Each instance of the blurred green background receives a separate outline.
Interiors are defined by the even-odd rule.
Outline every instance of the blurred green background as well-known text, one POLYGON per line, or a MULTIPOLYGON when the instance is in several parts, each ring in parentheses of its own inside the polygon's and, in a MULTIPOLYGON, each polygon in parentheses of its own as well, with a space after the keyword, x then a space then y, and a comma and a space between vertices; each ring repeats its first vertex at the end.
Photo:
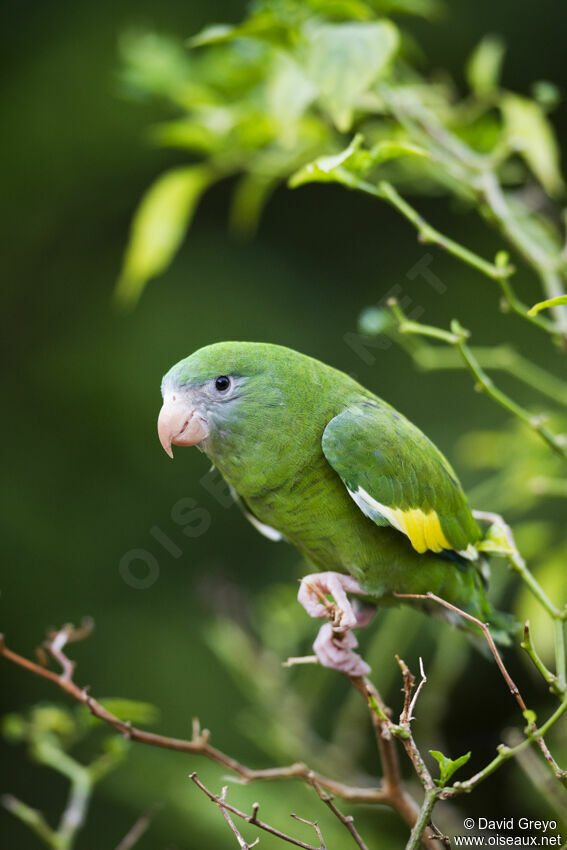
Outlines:
MULTIPOLYGON (((160 732, 187 737, 193 714, 213 731, 213 743, 244 762, 259 766, 302 759, 297 704, 273 696, 305 691, 318 734, 344 744, 353 723, 363 765, 370 772, 378 770, 363 710, 345 696, 330 671, 282 672, 277 664, 298 644, 306 652, 317 628, 290 603, 302 566, 292 548, 272 544, 255 533, 235 508, 224 508, 200 482, 208 467, 200 453, 180 451, 173 465, 160 448, 156 434, 160 378, 170 365, 200 346, 223 338, 262 340, 289 345, 349 371, 412 418, 446 451, 469 488, 482 484, 482 475, 458 448, 462 433, 504 425, 505 414, 473 391, 469 377, 459 372, 420 374, 395 346, 377 352, 373 365, 363 363, 345 341, 363 307, 376 303, 397 284, 423 311, 421 320, 444 326, 456 314, 482 345, 508 340, 553 372, 561 369, 560 359, 531 328, 497 312, 498 296, 493 283, 434 250, 433 270, 448 288, 444 295, 406 274, 425 254, 411 229, 392 210, 331 185, 276 191, 253 242, 241 243, 227 236, 228 185, 220 185, 205 196, 186 244, 168 272, 149 286, 135 310, 122 314, 110 303, 133 211, 146 186, 165 166, 185 161, 179 153, 155 150, 144 141, 148 125, 165 115, 158 105, 125 100, 118 81, 118 40, 127 29, 144 27, 185 38, 213 21, 238 21, 246 6, 241 2, 99 2, 95 4, 21 2, 5 11, 4 54, 10 63, 4 78, 4 236, 3 383, 4 405, 2 627, 11 648, 31 654, 47 627, 91 615, 97 624, 91 639, 72 648, 79 663, 77 679, 102 696, 122 696, 154 703, 161 709, 160 732), (221 657, 245 634, 223 620, 227 615, 273 644, 262 687, 221 657), (192 539, 171 516, 180 498, 190 497, 211 516, 208 532, 192 539), (158 573, 146 589, 134 589, 119 572, 134 548, 150 553, 158 573), (257 701, 261 718, 271 717, 275 731, 267 741, 249 710, 257 701), (158 543, 156 527, 183 551, 176 559, 158 543)), ((371 649, 376 682, 396 706, 400 689, 392 653, 399 650, 415 670, 419 653, 449 682, 446 693, 432 682, 416 732, 426 746, 446 745, 453 756, 473 748, 480 767, 493 753, 499 729, 516 719, 515 706, 491 667, 442 626, 397 612, 389 615, 371 649), (433 637, 442 627, 455 655, 435 649, 433 637)), ((99 789, 78 847, 113 847, 149 804, 162 805, 140 848, 232 847, 235 843, 219 814, 186 779, 194 769, 218 792, 223 771, 203 760, 137 747, 99 789)), ((433 68, 448 68, 461 82, 463 61, 486 31, 501 33, 509 45, 504 84, 522 93, 534 79, 551 79, 565 91, 564 36, 567 14, 561 3, 453 2, 440 22, 409 22, 433 68)), ((549 814, 546 804, 509 765, 495 780, 445 814, 449 825, 461 810, 487 816, 549 814)), ((64 803, 65 783, 27 760, 24 748, 3 744, 3 787, 56 819, 64 803)), ((290 783, 230 789, 231 799, 245 807, 260 798, 265 818, 288 830, 287 812, 326 820, 311 792, 290 783)), ((489 256, 500 244, 472 215, 459 216, 442 201, 422 200, 419 207, 439 228, 489 256)), ((10 712, 42 700, 60 702, 59 695, 45 683, 3 663, 3 709, 10 712)), ((401 846, 405 830, 390 811, 360 812, 360 824, 373 847, 401 846)), ((12 816, 0 811, 3 846, 29 848, 40 845, 12 816)), ((528 273, 521 273, 517 286, 530 304, 540 295, 528 273)), ((532 520, 562 519, 562 504, 548 501, 532 520)), ((528 694, 538 689, 526 665, 513 669, 528 694)), ((554 117, 560 138, 567 138, 567 110, 563 103, 554 117)), ((525 401, 522 388, 503 378, 501 384, 525 401)), ((147 569, 138 561, 130 569, 142 580, 147 569)))

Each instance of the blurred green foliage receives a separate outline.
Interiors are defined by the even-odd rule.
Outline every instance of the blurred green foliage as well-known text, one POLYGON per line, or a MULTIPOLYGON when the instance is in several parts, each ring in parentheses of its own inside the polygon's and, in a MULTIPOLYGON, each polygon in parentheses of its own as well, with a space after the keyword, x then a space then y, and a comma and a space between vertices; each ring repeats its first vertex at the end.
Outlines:
MULTIPOLYGON (((282 671, 279 660, 290 651, 307 651, 315 631, 294 603, 294 585, 303 568, 290 547, 272 545, 248 528, 236 510, 224 510, 199 482, 205 471, 202 459, 189 453, 170 468, 154 434, 160 377, 172 363, 204 343, 225 338, 263 339, 291 345, 351 372, 414 419, 454 461, 476 507, 504 510, 517 531, 520 546, 552 598, 564 598, 564 502, 556 462, 536 440, 472 390, 469 378, 450 366, 416 373, 402 350, 380 342, 363 361, 346 340, 364 305, 381 305, 393 289, 430 322, 445 326, 457 311, 481 347, 503 341, 561 376, 565 365, 534 327, 497 313, 498 295, 491 281, 437 253, 431 267, 447 288, 443 295, 409 272, 424 255, 411 230, 387 208, 331 185, 276 192, 277 185, 310 160, 344 150, 358 126, 358 112, 346 134, 309 102, 298 116, 284 86, 273 95, 292 112, 280 136, 254 112, 233 116, 233 99, 259 91, 266 67, 252 49, 232 42, 187 50, 182 41, 214 20, 242 20, 245 4, 219 0, 203 6, 141 0, 112 4, 103 0, 95 6, 51 2, 10 8, 4 31, 11 71, 5 80, 5 235, 4 385, 6 458, 3 463, 3 627, 12 646, 31 653, 47 626, 93 614, 98 629, 88 642, 74 647, 79 682, 161 707, 160 731, 187 736, 193 713, 213 730, 213 743, 257 767, 296 756, 309 726, 316 733, 307 752, 334 758, 345 754, 371 775, 378 771, 363 707, 325 671, 282 671), (211 167, 215 140, 229 138, 231 150, 267 169, 250 174, 240 160, 232 164, 233 179, 210 188, 192 225, 192 236, 158 286, 148 288, 134 313, 117 315, 111 308, 111 296, 133 209, 156 174, 174 169, 193 174, 177 192, 186 216, 163 224, 162 270, 192 214, 190 188, 211 167), (155 556, 160 575, 146 590, 134 591, 120 576, 119 563, 135 547, 155 556), (188 495, 211 514, 211 532, 191 540, 171 518, 171 508, 188 495), (187 86, 191 66, 218 98, 203 111, 221 122, 199 125, 188 89, 171 98, 175 78, 187 86), (229 76, 240 88, 228 93, 205 52, 235 64, 229 76), (232 230, 259 233, 253 244, 232 241, 225 235, 225 209, 232 204, 232 230), (159 544, 152 530, 165 532, 184 553, 177 559, 159 544), (262 669, 264 679, 250 678, 250 659, 262 669), (118 75, 117 42, 128 63, 118 75), (305 148, 292 146, 298 123, 305 148), (243 653, 228 652, 234 640, 243 653)), ((502 33, 510 49, 504 66, 494 45, 478 49, 467 75, 475 95, 491 97, 495 84, 536 104, 540 141, 548 108, 555 107, 561 139, 567 132, 565 106, 546 79, 565 85, 562 5, 480 1, 455 3, 438 18, 393 17, 403 35, 391 68, 403 61, 451 70, 456 83, 435 71, 431 90, 442 109, 465 84, 461 68, 488 30, 502 33)), ((419 740, 454 756, 472 749, 470 769, 482 767, 498 742, 496 731, 517 721, 515 705, 487 662, 471 654, 460 636, 425 618, 401 610, 382 613, 364 648, 386 700, 398 708, 400 681, 393 654, 400 652, 414 670, 421 654, 429 677, 415 729, 419 740), (478 712, 479 694, 488 697, 491 711, 478 712)), ((78 847, 113 846, 145 809, 156 801, 165 804, 139 847, 233 847, 233 842, 215 807, 205 804, 186 777, 193 768, 216 791, 224 781, 216 766, 159 751, 132 746, 126 759, 99 785, 78 847)), ((440 816, 447 830, 458 824, 461 813, 554 815, 542 791, 508 766, 500 779, 440 816)), ((454 195, 448 208, 429 172, 420 177, 420 208, 438 227, 489 257, 503 245, 467 212, 467 198, 454 195)), ((67 786, 21 758, 21 749, 3 744, 4 789, 40 808, 53 824, 65 805, 67 786)), ((230 789, 231 800, 246 809, 260 795, 265 818, 286 827, 287 812, 319 817, 318 803, 307 789, 293 784, 230 789)), ((28 718, 23 706, 54 698, 51 688, 4 664, 3 710, 28 718)), ((547 621, 536 622, 533 603, 507 572, 494 567, 494 595, 532 621, 538 649, 546 653, 547 621)), ((490 108, 459 131, 477 151, 491 150, 505 128, 503 112, 490 108)), ((393 814, 357 812, 357 821, 376 847, 401 844, 406 834, 393 814)), ((330 25, 339 26, 358 9, 358 25, 404 9, 398 3, 337 3, 330 25)), ((547 702, 527 659, 506 658, 539 717, 547 702)), ((379 164, 400 189, 427 160, 413 156, 379 164)), ((534 158, 513 156, 504 170, 511 189, 533 168, 556 190, 534 158)), ((20 823, 1 812, 3 837, 10 847, 34 840, 20 823)), ((533 404, 532 389, 504 368, 497 380, 525 404, 533 404)), ((541 297, 534 279, 520 266, 517 288, 528 305, 541 297)), ((404 11, 439 15, 439 10, 415 0, 404 11)), ((557 759, 566 761, 564 735, 550 740, 557 759)), ((372 144, 384 143, 377 118, 372 144)), ((272 41, 256 50, 283 52, 272 41)), ((279 75, 292 73, 284 60, 279 75)))
MULTIPOLYGON (((106 732, 97 751, 88 764, 84 764, 69 753, 70 747, 76 747, 91 731, 93 723, 88 711, 82 707, 73 711, 53 705, 36 705, 25 716, 18 714, 7 714, 2 721, 2 732, 7 741, 13 744, 24 742, 28 745, 30 758, 38 764, 60 774, 68 781, 70 788, 68 798, 57 827, 52 827, 39 810, 29 806, 26 802, 11 795, 4 795, 2 799, 3 806, 29 828, 43 844, 56 850, 72 850, 78 833, 83 828, 94 786, 122 762, 126 755, 129 745, 127 740, 106 732)), ((119 704, 119 708, 141 717, 147 722, 149 718, 147 706, 137 706, 130 700, 125 704, 119 704)))
MULTIPOLYGON (((279 182, 287 180, 293 188, 315 180, 340 182, 359 189, 363 180, 375 185, 375 174, 410 192, 448 193, 482 211, 481 176, 490 163, 505 186, 518 187, 529 181, 520 157, 549 194, 557 197, 563 189, 557 142, 546 112, 555 105, 551 85, 538 84, 534 100, 514 93, 501 86, 504 43, 496 37, 484 37, 472 54, 467 67, 468 98, 461 98, 449 77, 429 79, 418 70, 404 28, 383 16, 393 11, 389 3, 281 0, 257 0, 242 24, 209 26, 189 41, 190 53, 175 41, 150 33, 127 36, 122 43, 124 87, 134 96, 156 96, 171 104, 178 117, 152 128, 154 143, 188 152, 197 164, 165 172, 151 187, 137 210, 117 292, 119 300, 136 301, 148 279, 163 271, 175 254, 202 193, 218 180, 238 174, 232 201, 231 222, 237 233, 254 233, 264 206, 279 182)), ((536 241, 557 256, 562 245, 552 217, 536 212, 516 194, 498 202, 507 206, 505 228, 518 230, 520 242, 536 241)), ((398 3, 394 11, 431 16, 435 5, 398 3)))

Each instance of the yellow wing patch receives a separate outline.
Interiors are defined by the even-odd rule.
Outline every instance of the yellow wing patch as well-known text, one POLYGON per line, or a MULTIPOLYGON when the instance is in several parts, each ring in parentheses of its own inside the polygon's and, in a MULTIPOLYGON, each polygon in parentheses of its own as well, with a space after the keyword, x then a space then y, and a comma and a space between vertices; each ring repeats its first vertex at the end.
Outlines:
MULTIPOLYGON (((428 550, 438 553, 444 549, 453 549, 442 529, 438 515, 434 510, 427 513, 418 508, 405 510, 392 508, 380 503, 359 486, 356 492, 348 490, 348 492, 364 513, 373 518, 372 511, 377 512, 383 517, 395 528, 407 536, 415 550, 419 553, 423 553, 428 550)), ((468 553, 461 553, 466 557, 476 557, 468 553)))
POLYGON ((436 552, 452 548, 445 536, 441 527, 439 518, 436 512, 425 513, 419 508, 404 510, 398 509, 390 509, 387 519, 396 521, 391 523, 407 535, 415 550, 420 553, 430 550, 436 552))

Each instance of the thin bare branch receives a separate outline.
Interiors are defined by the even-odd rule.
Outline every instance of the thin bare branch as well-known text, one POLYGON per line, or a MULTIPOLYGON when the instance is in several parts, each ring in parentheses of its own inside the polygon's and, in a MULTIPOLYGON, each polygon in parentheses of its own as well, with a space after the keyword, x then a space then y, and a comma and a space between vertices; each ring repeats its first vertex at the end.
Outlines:
MULTIPOLYGON (((367 678, 347 676, 353 686, 364 698, 369 710, 384 775, 383 784, 384 801, 398 812, 412 830, 420 813, 420 807, 405 787, 401 774, 396 747, 395 738, 399 738, 407 752, 422 783, 426 789, 435 787, 426 765, 418 750, 411 734, 410 723, 395 725, 390 718, 390 709, 386 706, 377 690, 367 678)), ((404 675, 405 706, 409 714, 414 678, 404 662, 398 659, 404 675)), ((422 837, 423 845, 431 850, 437 850, 439 841, 443 842, 443 836, 433 825, 422 837)), ((317 657, 288 658, 287 666, 299 663, 319 663, 317 657)), ((426 679, 421 665, 422 678, 418 692, 426 679)))
POLYGON ((416 690, 412 700, 410 704, 409 711, 408 722, 411 722, 414 718, 413 714, 421 691, 423 687, 427 681, 427 677, 424 670, 423 661, 421 655, 419 658, 419 662, 421 679, 416 690))
POLYGON ((250 844, 244 840, 244 839, 234 823, 225 805, 226 795, 228 790, 228 786, 223 786, 220 797, 219 808, 229 827, 235 836, 239 845, 242 850, 249 850, 260 842, 258 837, 250 844))
POLYGON ((327 793, 314 781, 313 786, 320 798, 344 826, 348 830, 357 846, 362 850, 368 850, 367 846, 358 832, 354 824, 354 819, 352 815, 344 815, 334 804, 332 796, 327 793))
MULTIPOLYGON (((353 685, 364 697, 369 709, 382 764, 384 776, 383 785, 387 802, 398 811, 413 832, 420 813, 421 809, 406 788, 401 775, 395 739, 399 739, 403 745, 425 790, 435 789, 435 785, 411 734, 410 724, 398 725, 392 722, 389 709, 385 706, 379 693, 368 679, 359 677, 349 677, 353 685)), ((439 850, 439 831, 428 827, 421 836, 422 845, 430 850, 439 850)))
POLYGON ((226 788, 223 789, 223 794, 220 796, 214 794, 198 779, 197 775, 194 771, 190 776, 191 780, 195 783, 206 796, 220 808, 230 825, 232 823, 231 829, 238 838, 241 850, 247 850, 258 842, 254 842, 251 846, 245 842, 232 822, 227 816, 229 812, 264 831, 288 843, 306 850, 324 850, 324 846, 317 847, 313 845, 299 840, 285 833, 258 819, 257 815, 259 806, 256 802, 253 807, 253 813, 249 815, 226 802, 224 798, 226 794, 226 788))
MULTIPOLYGON (((478 626, 482 630, 489 647, 510 692, 516 700, 523 714, 527 718, 528 709, 518 688, 508 671, 494 642, 488 624, 432 593, 428 592, 427 594, 393 594, 399 598, 409 598, 431 600, 456 613, 478 626)), ((564 773, 554 759, 541 735, 539 735, 537 726, 534 720, 528 720, 528 727, 541 750, 546 760, 550 765, 556 776, 563 777, 564 773)))
POLYGON ((115 850, 131 850, 150 826, 152 820, 159 806, 152 806, 148 811, 143 814, 133 825, 117 846, 115 850))
POLYGON ((191 740, 168 737, 142 730, 120 719, 105 708, 102 704, 89 694, 87 689, 79 686, 65 675, 66 666, 62 675, 44 667, 10 650, 0 635, 0 655, 15 664, 42 678, 50 681, 77 701, 86 706, 94 716, 131 740, 148 745, 184 753, 198 754, 216 762, 239 776, 242 782, 247 783, 260 780, 265 781, 299 779, 311 784, 311 776, 315 778, 320 785, 335 795, 351 802, 378 803, 389 803, 389 797, 381 787, 360 787, 348 785, 313 771, 306 764, 299 762, 286 766, 255 770, 248 767, 210 745, 210 734, 207 729, 202 730, 195 721, 191 740))
POLYGON ((315 831, 319 840, 320 844, 320 850, 327 850, 325 842, 320 828, 317 821, 310 821, 295 814, 296 813, 291 813, 291 817, 299 822, 300 822, 312 827, 315 831))

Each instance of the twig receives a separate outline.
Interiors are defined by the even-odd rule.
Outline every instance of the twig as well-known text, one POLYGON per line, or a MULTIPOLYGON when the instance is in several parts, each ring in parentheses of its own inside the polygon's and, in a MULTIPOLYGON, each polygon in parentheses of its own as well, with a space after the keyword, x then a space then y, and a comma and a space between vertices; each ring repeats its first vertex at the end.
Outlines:
POLYGON ((566 689, 564 685, 560 683, 558 677, 551 672, 544 664, 536 650, 531 634, 529 620, 524 625, 524 639, 520 645, 527 653, 532 660, 537 669, 543 678, 548 684, 551 692, 561 697, 565 695, 566 689))
POLYGON ((192 740, 168 737, 142 730, 122 720, 107 710, 104 706, 88 693, 87 689, 80 687, 72 681, 8 649, 0 635, 0 655, 15 664, 40 677, 50 681, 77 701, 87 707, 93 715, 131 740, 148 745, 184 753, 199 754, 214 761, 237 774, 244 783, 261 780, 265 781, 299 779, 311 784, 311 776, 315 778, 320 785, 335 795, 351 802, 378 803, 389 803, 389 797, 381 787, 358 787, 345 784, 311 770, 306 764, 299 762, 287 766, 262 769, 251 769, 230 756, 211 746, 209 730, 201 730, 199 724, 195 720, 192 740))
POLYGON ((6 794, 2 796, 1 801, 3 806, 12 814, 28 826, 34 834, 44 842, 49 847, 56 848, 57 835, 47 822, 41 812, 31 807, 14 796, 6 794))
MULTIPOLYGON (((493 220, 500 231, 534 270, 540 279, 542 287, 548 298, 554 298, 564 293, 559 275, 565 261, 561 253, 546 250, 533 236, 529 227, 523 226, 506 198, 495 169, 499 166, 490 156, 481 156, 444 126, 435 114, 416 101, 398 94, 393 87, 383 84, 380 88, 380 93, 390 107, 394 116, 413 138, 426 147, 431 157, 438 162, 460 187, 461 191, 465 190, 489 209, 493 220)), ((529 322, 542 317, 530 315, 527 306, 516 296, 507 275, 496 279, 509 307, 529 322)), ((550 333, 561 333, 564 337, 567 330, 567 314, 561 306, 554 309, 555 322, 538 325, 550 333)), ((468 258, 457 251, 450 252, 468 263, 468 258)), ((487 274, 486 270, 476 263, 469 263, 487 274)))
POLYGON ((421 690, 427 681, 427 677, 424 671, 423 662, 421 655, 419 658, 419 662, 421 679, 416 690, 412 700, 410 704, 407 719, 408 724, 413 720, 413 713, 421 690))
POLYGON ((91 618, 83 618, 80 628, 76 628, 71 624, 67 624, 58 630, 49 630, 47 634, 48 639, 42 644, 42 648, 48 651, 52 656, 60 665, 63 671, 62 676, 64 680, 71 681, 75 667, 75 662, 71 661, 65 654, 63 650, 67 643, 74 642, 84 639, 89 636, 94 626, 93 622, 91 618))
MULTIPOLYGON (((391 721, 389 710, 384 704, 377 690, 367 678, 349 677, 352 684, 364 697, 369 708, 384 774, 384 790, 389 804, 399 812, 409 826, 413 830, 419 817, 420 808, 403 783, 394 738, 400 739, 425 789, 435 789, 435 785, 411 734, 410 724, 396 724, 391 721)), ((440 833, 433 827, 429 833, 424 832, 421 838, 423 845, 431 850, 437 850, 440 833)))
MULTIPOLYGON (((344 168, 336 168, 333 173, 334 178, 346 187, 360 191, 386 201, 396 209, 416 228, 420 242, 435 244, 446 251, 484 274, 491 279, 499 281, 507 278, 513 274, 514 268, 508 265, 502 266, 489 262, 470 250, 446 236, 429 224, 418 211, 407 202, 397 191, 392 184, 382 181, 376 186, 358 177, 351 172, 344 168)), ((526 305, 525 309, 526 315, 528 310, 526 305)))
MULTIPOLYGON (((536 272, 539 277, 547 297, 552 299, 564 294, 562 284, 557 271, 563 260, 561 254, 551 255, 533 238, 528 228, 521 226, 513 212, 503 191, 497 176, 493 171, 484 171, 478 182, 478 192, 489 207, 501 231, 536 272)), ((564 335, 567 331, 567 315, 563 306, 556 306, 553 310, 558 330, 564 335)))
POLYGON ((117 846, 115 850, 131 850, 150 826, 152 820, 154 815, 157 810, 158 806, 153 806, 137 820, 117 846))
POLYGON ((320 828, 317 821, 310 821, 295 814, 296 813, 291 813, 291 817, 299 822, 300 822, 312 827, 315 831, 319 840, 320 844, 320 850, 326 850, 325 842, 320 828))
POLYGON ((348 830, 357 846, 362 850, 368 850, 367 846, 356 829, 352 815, 345 816, 333 803, 333 797, 320 788, 316 781, 313 781, 313 786, 320 798, 331 811, 348 830))
MULTIPOLYGON (((419 807, 404 786, 402 779, 394 741, 388 727, 382 720, 387 717, 387 710, 374 686, 368 680, 357 677, 351 678, 352 684, 363 696, 369 708, 384 772, 384 782, 382 787, 366 788, 347 785, 313 771, 305 763, 296 763, 288 766, 254 770, 244 765, 211 745, 209 731, 201 729, 197 719, 193 723, 193 734, 191 740, 172 738, 145 731, 133 726, 114 715, 88 693, 87 689, 81 688, 65 675, 60 675, 8 649, 0 635, 0 655, 29 671, 52 682, 89 709, 93 715, 133 741, 179 752, 200 754, 220 764, 237 774, 244 783, 260 780, 300 779, 311 785, 316 782, 318 786, 347 801, 391 805, 412 829, 419 812, 419 807)), ((423 843, 431 850, 436 850, 438 844, 427 835, 423 843)), ((44 643, 45 648, 51 655, 51 640, 44 643)), ((58 637, 58 632, 50 639, 58 637)), ((58 649, 58 656, 63 651, 58 649)))
MULTIPOLYGON (((517 380, 549 398, 556 404, 567 405, 567 383, 533 362, 508 345, 501 344, 494 346, 475 346, 470 349, 474 357, 483 369, 506 372, 517 380)), ((445 348, 429 344, 421 340, 418 347, 407 349, 418 369, 422 371, 449 370, 467 368, 459 352, 454 348, 445 348)))
POLYGON ((503 517, 494 512, 490 512, 474 510, 473 515, 475 519, 496 525, 503 534, 507 543, 508 548, 503 554, 507 557, 512 568, 517 572, 552 618, 564 620, 567 616, 567 608, 560 610, 554 605, 534 577, 528 568, 516 545, 511 527, 504 521, 503 517))
MULTIPOLYGON (((552 775, 547 771, 534 750, 528 747, 520 751, 516 757, 518 764, 536 792, 540 794, 543 800, 552 805, 562 818, 565 814, 565 799, 561 789, 554 780, 552 775)), ((523 738, 519 729, 512 729, 507 731, 504 737, 505 743, 512 748, 523 742, 523 738)))
MULTIPOLYGON (((242 850, 249 850, 260 842, 258 837, 250 844, 244 840, 241 834, 235 825, 225 805, 224 805, 228 788, 228 786, 224 786, 221 792, 219 804, 219 808, 229 827, 235 836, 239 845, 242 850)), ((196 775, 193 774, 191 778, 196 779, 196 775)))
MULTIPOLYGON (((225 787, 221 796, 214 795, 198 778, 194 771, 190 776, 191 780, 201 789, 206 796, 220 808, 235 835, 236 835, 242 850, 247 850, 258 842, 256 840, 251 846, 245 842, 240 835, 229 817, 227 817, 228 812, 233 814, 251 824, 271 834, 280 839, 305 850, 324 850, 324 845, 318 847, 299 840, 281 831, 258 819, 259 804, 254 802, 253 809, 253 813, 249 815, 227 803, 225 798, 227 788, 225 787)), ((315 824, 306 821, 312 826, 315 824)))
POLYGON ((563 459, 567 459, 567 449, 564 437, 553 433, 544 423, 544 419, 541 415, 535 416, 512 399, 495 385, 493 381, 481 366, 466 341, 470 333, 455 320, 451 321, 451 330, 449 331, 409 320, 403 312, 395 299, 390 299, 388 304, 397 323, 398 331, 402 334, 413 334, 438 339, 447 343, 457 349, 470 372, 477 382, 478 389, 484 392, 503 408, 521 420, 544 440, 556 454, 560 455, 563 459))
POLYGON ((426 791, 420 812, 406 846, 405 850, 417 850, 421 843, 423 834, 426 828, 430 825, 433 809, 438 799, 438 795, 435 788, 431 788, 426 791))
MULTIPOLYGON (((374 686, 366 677, 346 675, 353 686, 363 697, 368 707, 383 770, 383 789, 386 802, 398 811, 412 830, 419 816, 420 808, 405 787, 401 774, 394 737, 401 740, 425 789, 435 789, 435 785, 412 737, 409 719, 398 725, 391 722, 389 710, 374 686)), ((406 693, 405 709, 409 712, 414 678, 403 661, 397 659, 404 673, 404 689, 406 693)), ((326 596, 314 588, 317 593, 331 623, 335 622, 337 606, 327 600, 326 596)), ((437 847, 438 835, 425 834, 423 829, 420 834, 424 845, 432 850, 437 847)), ((317 664, 318 659, 310 656, 306 659, 288 659, 287 664, 314 660, 317 664)), ((423 665, 421 669, 423 677, 423 665)))
POLYGON ((390 732, 400 739, 426 792, 435 789, 435 784, 414 740, 411 725, 411 715, 419 689, 412 700, 412 694, 415 682, 415 678, 409 669, 404 660, 396 656, 396 660, 402 673, 403 679, 404 702, 398 725, 390 723, 390 732))
POLYGON ((528 709, 516 685, 505 666, 492 637, 488 624, 432 593, 422 594, 406 594, 394 593, 397 598, 407 598, 431 600, 456 613, 478 626, 482 631, 490 649, 510 692, 515 698, 526 720, 532 736, 537 742, 546 760, 550 765, 557 777, 563 781, 564 773, 553 758, 534 720, 529 720, 528 709))

